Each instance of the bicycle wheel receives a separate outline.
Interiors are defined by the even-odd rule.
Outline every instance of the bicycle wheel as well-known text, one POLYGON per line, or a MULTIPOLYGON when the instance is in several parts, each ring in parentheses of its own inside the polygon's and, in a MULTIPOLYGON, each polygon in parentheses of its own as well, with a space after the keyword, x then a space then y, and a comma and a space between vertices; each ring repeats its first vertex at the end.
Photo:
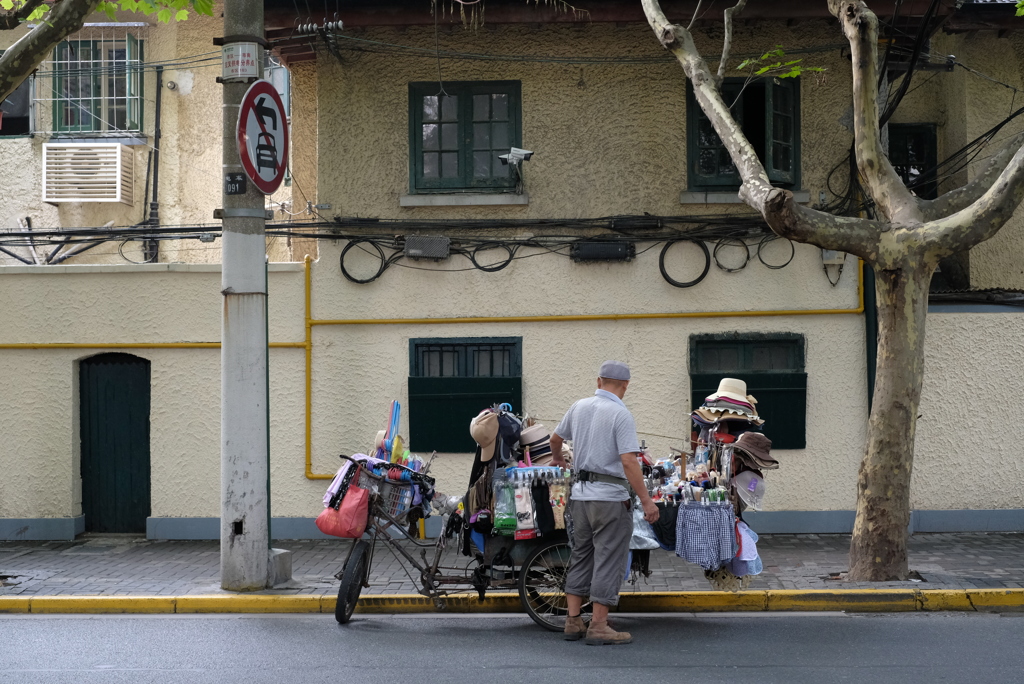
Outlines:
POLYGON ((348 622, 355 608, 365 577, 369 559, 368 548, 368 542, 361 540, 356 542, 351 554, 345 566, 341 580, 335 612, 335 618, 340 625, 348 622))
POLYGON ((571 551, 567 542, 557 542, 539 548, 527 558, 520 571, 518 582, 519 595, 524 608, 529 616, 540 626, 551 631, 562 631, 564 627, 564 619, 567 614, 567 606, 564 588, 569 565, 571 551))

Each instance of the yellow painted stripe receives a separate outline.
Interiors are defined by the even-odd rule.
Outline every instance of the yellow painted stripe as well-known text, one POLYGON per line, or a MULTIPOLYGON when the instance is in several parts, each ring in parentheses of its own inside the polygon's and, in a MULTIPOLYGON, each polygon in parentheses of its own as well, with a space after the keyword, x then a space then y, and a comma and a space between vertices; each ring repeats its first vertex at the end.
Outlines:
POLYGON ((622 612, 713 612, 736 611, 765 611, 767 604, 767 591, 741 591, 735 592, 713 591, 696 591, 694 592, 650 592, 624 593, 620 595, 618 610, 622 612))
POLYGON ((864 589, 860 590, 769 590, 767 598, 767 611, 830 611, 843 610, 853 612, 879 612, 912 611, 918 610, 918 591, 913 589, 864 589))
POLYGON ((98 614, 103 613, 175 613, 175 598, 154 596, 61 596, 59 597, 34 597, 30 599, 30 613, 41 613, 98 614))
MULTIPOLYGON (((405 595, 365 595, 360 597, 355 612, 369 614, 410 613, 437 612, 433 599, 415 594, 405 595)), ((444 598, 445 612, 454 613, 521 613, 523 609, 518 594, 510 593, 493 593, 487 595, 483 601, 479 601, 476 595, 457 595, 444 598)), ((336 597, 325 597, 323 603, 325 612, 333 613, 336 605, 336 597)))
POLYGON ((1001 609, 1015 611, 1024 610, 1024 589, 968 589, 966 593, 968 598, 976 610, 997 610, 1001 609))
POLYGON ((965 590, 921 590, 920 595, 921 600, 919 609, 925 611, 971 611, 975 610, 965 590))
MULTIPOLYGON (((955 611, 1024 611, 1024 589, 919 590, 915 589, 851 589, 847 590, 781 590, 726 592, 713 591, 624 593, 620 598, 618 612, 838 611, 859 612, 955 611)), ((313 595, 232 594, 173 596, 80 596, 0 597, 0 613, 242 613, 333 613, 336 605, 335 593, 313 595)), ((409 613, 439 613, 432 599, 416 594, 362 595, 355 612, 370 614, 409 613)), ((523 613, 518 593, 491 593, 481 602, 474 593, 444 597, 445 611, 452 613, 523 613)))
POLYGON ((228 595, 219 595, 180 596, 176 600, 176 612, 182 613, 321 613, 321 597, 317 595, 228 595))
POLYGON ((26 613, 30 612, 30 599, 21 597, 0 597, 0 614, 26 613))

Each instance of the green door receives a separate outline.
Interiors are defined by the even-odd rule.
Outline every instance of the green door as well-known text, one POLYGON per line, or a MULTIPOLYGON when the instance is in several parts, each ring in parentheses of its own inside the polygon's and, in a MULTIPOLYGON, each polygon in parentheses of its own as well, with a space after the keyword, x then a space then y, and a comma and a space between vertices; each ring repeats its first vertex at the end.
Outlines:
POLYGON ((127 354, 106 352, 80 362, 80 408, 82 501, 86 532, 117 533, 144 533, 150 510, 150 361, 127 354))

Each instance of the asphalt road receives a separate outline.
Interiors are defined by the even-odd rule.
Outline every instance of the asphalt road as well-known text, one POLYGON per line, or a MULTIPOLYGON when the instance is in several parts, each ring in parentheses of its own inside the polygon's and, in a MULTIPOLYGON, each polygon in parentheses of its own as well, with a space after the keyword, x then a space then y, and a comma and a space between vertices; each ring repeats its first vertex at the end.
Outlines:
POLYGON ((946 614, 850 615, 837 614, 693 616, 622 616, 616 626, 629 629, 636 639, 632 645, 598 647, 566 641, 519 616, 356 616, 348 626, 338 626, 331 616, 264 615, 202 616, 0 616, 0 682, 37 683, 153 682, 203 684, 210 682, 273 683, 468 684, 564 684, 568 682, 646 684, 689 682, 800 683, 859 682, 912 684, 918 682, 1024 682, 1024 615, 946 614))

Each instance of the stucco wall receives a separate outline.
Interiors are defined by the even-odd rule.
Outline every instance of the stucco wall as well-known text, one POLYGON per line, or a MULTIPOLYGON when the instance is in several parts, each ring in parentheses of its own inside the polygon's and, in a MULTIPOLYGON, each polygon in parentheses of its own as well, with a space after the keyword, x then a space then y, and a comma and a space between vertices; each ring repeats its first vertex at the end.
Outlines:
MULTIPOLYGON (((503 218, 600 216, 647 211, 664 216, 695 212, 680 208, 679 192, 687 189, 685 79, 682 69, 667 56, 645 25, 582 24, 578 26, 499 26, 478 30, 441 31, 440 49, 460 52, 538 56, 540 61, 479 61, 442 59, 444 80, 520 80, 522 84, 522 144, 537 153, 524 167, 530 206, 494 208, 399 209, 398 198, 409 191, 408 82, 437 80, 437 65, 433 60, 390 54, 360 54, 340 64, 327 54, 318 59, 320 133, 318 175, 321 201, 331 201, 335 213, 345 216, 436 218, 443 216, 503 218), (568 58, 575 56, 654 60, 650 63, 573 64, 542 61, 543 57, 568 58)), ((849 100, 849 74, 836 50, 809 55, 808 61, 830 67, 828 79, 807 78, 803 85, 804 188, 811 190, 814 202, 834 161, 849 147, 850 135, 839 122, 849 100)), ((836 42, 819 21, 792 28, 781 24, 737 29, 736 53, 759 51, 777 44, 812 46, 836 42)), ((406 30, 378 29, 359 34, 357 39, 434 49, 433 30, 412 26, 406 30)), ((704 48, 711 48, 714 39, 698 34, 704 48)))
MULTIPOLYGON (((635 377, 626 400, 656 457, 685 441, 688 429, 688 335, 698 332, 787 332, 805 335, 808 379, 807 449, 777 451, 782 468, 768 475, 767 510, 850 510, 854 507, 856 474, 863 446, 866 413, 863 317, 849 314, 664 319, 469 324, 319 325, 313 327, 312 432, 313 472, 327 474, 337 469, 337 454, 365 450, 384 422, 390 399, 407 402, 408 346, 411 337, 522 336, 524 409, 552 428, 573 401, 592 392, 596 367, 607 357, 630 362, 635 377)), ((799 250, 794 264, 778 272, 752 266, 734 275, 715 270, 695 289, 664 291, 649 252, 632 264, 560 266, 553 256, 521 260, 498 274, 449 271, 448 261, 433 272, 393 269, 371 286, 354 285, 340 277, 336 245, 328 248, 312 274, 313 319, 544 315, 566 313, 603 314, 856 307, 856 280, 846 275, 836 288, 829 287, 808 250, 799 250), (541 283, 528 291, 514 283, 541 283)), ((1021 372, 1013 352, 1024 318, 1005 314, 932 314, 929 323, 927 371, 913 487, 915 509, 1024 508, 1021 473, 1014 447, 1013 425, 1020 423, 1012 407, 997 421, 984 410, 988 396, 1012 396, 1021 372), (962 483, 964 462, 977 463, 1007 483, 981 491, 962 483)), ((220 316, 219 273, 216 266, 68 267, 62 269, 0 268, 0 319, 6 321, 0 344, 69 342, 84 344, 218 341, 220 316)), ((6 420, 0 428, 0 518, 64 517, 80 513, 81 497, 78 470, 76 361, 103 350, 97 349, 0 349, 7 372, 0 377, 6 420)), ((156 517, 213 517, 219 512, 219 352, 215 349, 128 349, 152 362, 152 514, 156 517)), ((273 515, 287 517, 314 517, 326 482, 304 477, 304 354, 301 348, 271 351, 273 515)), ((303 274, 297 265, 275 265, 271 275, 271 341, 300 343, 304 337, 303 274)), ((441 491, 458 492, 466 485, 470 455, 439 455, 434 469, 441 491)), ((401 430, 408 434, 408 409, 401 430)))
POLYGON ((1016 313, 931 313, 927 321, 925 378, 917 428, 915 458, 911 492, 911 507, 926 509, 964 508, 1024 508, 1024 468, 1020 455, 1024 434, 1024 406, 1019 399, 1023 370, 1020 361, 1020 341, 1024 336, 1024 315, 1016 313))

